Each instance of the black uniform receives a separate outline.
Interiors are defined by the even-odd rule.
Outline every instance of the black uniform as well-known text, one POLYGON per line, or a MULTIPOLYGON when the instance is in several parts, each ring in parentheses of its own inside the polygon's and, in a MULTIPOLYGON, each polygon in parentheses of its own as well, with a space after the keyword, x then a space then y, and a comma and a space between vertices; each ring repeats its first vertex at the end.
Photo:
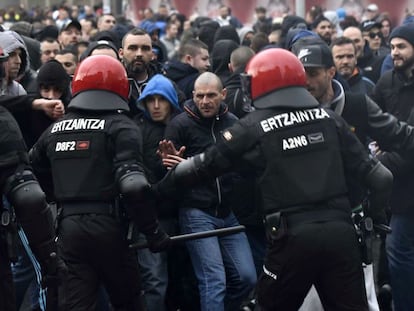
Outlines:
MULTIPOLYGON (((298 310, 313 283, 316 287, 326 310, 368 310, 363 277, 361 257, 355 231, 351 219, 351 209, 347 194, 345 170, 364 181, 376 166, 344 120, 332 112, 318 107, 316 100, 306 92, 298 92, 295 102, 281 104, 276 91, 273 104, 267 109, 257 109, 222 134, 222 140, 202 154, 180 163, 156 189, 161 193, 169 193, 168 177, 175 183, 189 178, 189 171, 199 179, 205 175, 220 174, 240 162, 240 155, 258 171, 268 239, 268 249, 262 275, 258 283, 258 301, 263 310, 298 310)), ((378 185, 372 183, 368 185, 374 194, 379 188, 387 188, 390 183, 378 185)), ((375 201, 385 205, 385 199, 375 201)), ((391 180, 392 176, 383 174, 391 180)))
MULTIPOLYGON (((56 267, 56 249, 54 241, 54 230, 52 214, 46 202, 44 194, 31 171, 24 141, 17 123, 9 112, 4 108, 0 106, 0 182, 1 196, 5 195, 14 208, 17 218, 26 234, 31 248, 41 265, 45 283, 47 286, 47 275, 51 276, 56 272, 52 266, 56 267)), ((0 228, 0 310, 8 311, 16 310, 15 294, 12 281, 12 275, 10 269, 10 232, 13 220, 10 215, 14 214, 12 209, 5 210, 0 200, 1 223, 0 228)))
POLYGON ((154 231, 157 226, 155 218, 148 207, 140 204, 139 190, 130 197, 128 191, 123 191, 121 183, 124 177, 136 173, 143 177, 141 166, 142 149, 141 135, 137 126, 125 115, 113 111, 105 112, 101 111, 73 110, 60 121, 54 123, 46 130, 33 148, 31 155, 33 166, 40 170, 51 168, 53 179, 55 197, 61 209, 58 237, 58 244, 62 259, 68 264, 69 276, 64 288, 67 306, 71 310, 94 310, 99 283, 103 283, 107 290, 113 307, 117 310, 142 310, 138 264, 133 250, 128 249, 126 237, 126 228, 119 205, 119 193, 124 193, 124 205, 131 210, 133 216, 139 215, 140 228, 144 233, 154 231))

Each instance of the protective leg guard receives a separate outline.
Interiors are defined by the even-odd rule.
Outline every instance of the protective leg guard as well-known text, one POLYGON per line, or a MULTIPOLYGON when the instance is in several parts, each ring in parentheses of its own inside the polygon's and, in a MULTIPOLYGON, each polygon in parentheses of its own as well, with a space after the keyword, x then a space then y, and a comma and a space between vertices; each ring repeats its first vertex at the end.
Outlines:
POLYGON ((46 201, 44 193, 31 171, 25 170, 23 173, 14 175, 8 178, 5 189, 7 198, 14 208, 16 213, 17 218, 27 236, 31 249, 41 264, 49 260, 52 253, 56 256, 56 252, 54 222, 52 213, 46 201))
POLYGON ((368 173, 366 177, 366 183, 370 192, 369 195, 369 209, 368 214, 373 220, 375 224, 387 224, 387 218, 385 212, 388 207, 390 197, 392 192, 393 176, 391 172, 383 165, 379 162, 377 162, 368 173))
POLYGON ((144 173, 136 166, 123 166, 117 173, 118 177, 118 184, 120 192, 122 195, 125 209, 130 218, 137 224, 140 231, 145 233, 148 232, 154 232, 158 226, 158 222, 156 216, 156 210, 154 204, 154 200, 151 196, 150 191, 150 186, 144 173))

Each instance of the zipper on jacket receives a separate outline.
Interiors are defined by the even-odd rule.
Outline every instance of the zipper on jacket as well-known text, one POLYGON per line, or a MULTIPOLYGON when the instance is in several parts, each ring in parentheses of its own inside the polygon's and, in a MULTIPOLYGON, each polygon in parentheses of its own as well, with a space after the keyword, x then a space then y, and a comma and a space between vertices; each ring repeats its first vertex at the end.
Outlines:
MULTIPOLYGON (((221 194, 221 188, 219 180, 218 176, 217 178, 216 176, 215 180, 217 188, 218 201, 218 205, 216 206, 215 213, 216 218, 218 215, 218 209, 221 204, 222 199, 221 194)), ((217 140, 214 132, 215 122, 219 120, 219 116, 218 113, 212 123, 211 128, 211 133, 213 140, 214 143, 216 143, 216 139, 217 140)))

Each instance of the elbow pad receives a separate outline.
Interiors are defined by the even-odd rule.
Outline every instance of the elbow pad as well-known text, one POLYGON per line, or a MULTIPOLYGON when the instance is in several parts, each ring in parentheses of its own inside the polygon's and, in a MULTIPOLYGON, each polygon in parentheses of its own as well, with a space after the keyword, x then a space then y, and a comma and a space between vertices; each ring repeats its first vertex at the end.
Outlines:
POLYGON ((30 170, 24 170, 23 172, 10 176, 6 181, 4 192, 9 201, 15 208, 19 218, 21 220, 30 218, 33 214, 39 213, 47 206, 46 197, 38 182, 33 174, 30 170))
POLYGON ((119 177, 119 181, 118 181, 120 193, 128 200, 143 200, 145 197, 150 186, 145 175, 139 171, 131 171, 119 177))

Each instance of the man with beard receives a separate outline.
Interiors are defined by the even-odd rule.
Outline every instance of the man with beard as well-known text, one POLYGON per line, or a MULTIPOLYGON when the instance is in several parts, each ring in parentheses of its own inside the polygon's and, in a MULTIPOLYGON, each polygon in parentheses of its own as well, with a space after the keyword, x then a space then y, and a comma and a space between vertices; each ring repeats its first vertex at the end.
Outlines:
POLYGON ((129 103, 130 113, 133 116, 144 113, 137 107, 137 101, 149 79, 157 73, 157 67, 153 64, 151 62, 153 58, 152 43, 151 38, 145 30, 137 28, 134 28, 125 35, 122 40, 122 46, 119 51, 119 54, 127 72, 130 85, 129 103))
POLYGON ((322 15, 315 20, 311 26, 312 31, 313 31, 319 35, 328 45, 331 43, 332 37, 332 25, 328 18, 327 18, 322 15))
MULTIPOLYGON (((307 82, 307 89, 315 98, 319 103, 321 107, 331 109, 344 118, 362 143, 366 146, 369 142, 368 137, 378 141, 379 144, 389 149, 396 150, 395 146, 390 145, 403 133, 400 126, 396 124, 396 120, 392 115, 382 112, 379 106, 365 94, 346 92, 338 81, 333 78, 335 74, 335 68, 331 52, 326 45, 309 45, 301 48, 298 52, 298 57, 305 67, 307 82)), ((372 265, 367 265, 364 271, 369 304, 369 310, 378 310, 378 304, 375 293, 372 265)), ((366 195, 366 189, 351 175, 348 186, 349 190, 349 197, 352 206, 358 206, 362 201, 366 195)), ((392 92, 387 91, 387 98, 384 97, 385 102, 388 102, 392 92)), ((310 308, 305 308, 301 310, 310 310, 310 308)), ((379 89, 383 90, 384 86, 379 89)))
POLYGON ((360 69, 357 66, 356 49, 355 45, 351 39, 347 37, 340 37, 333 40, 331 44, 331 50, 334 62, 336 69, 340 76, 344 78, 347 82, 352 92, 356 92, 363 93, 370 95, 375 85, 373 82, 362 74, 360 69))
MULTIPOLYGON (((386 245, 395 311, 408 310, 414 310, 414 299, 411 289, 414 285, 414 202, 412 198, 412 190, 414 183, 414 163, 408 159, 403 157, 397 152, 383 152, 377 155, 381 162, 392 171, 394 178, 394 185, 390 205, 392 214, 390 224, 393 230, 391 234, 387 236, 386 245)), ((394 69, 386 72, 379 80, 374 90, 374 98, 383 109, 394 115, 400 120, 405 121, 410 124, 414 124, 414 112, 412 99, 414 95, 414 81, 413 77, 414 61, 414 28, 412 24, 407 24, 394 29, 390 36, 391 54, 393 61, 394 69)))

